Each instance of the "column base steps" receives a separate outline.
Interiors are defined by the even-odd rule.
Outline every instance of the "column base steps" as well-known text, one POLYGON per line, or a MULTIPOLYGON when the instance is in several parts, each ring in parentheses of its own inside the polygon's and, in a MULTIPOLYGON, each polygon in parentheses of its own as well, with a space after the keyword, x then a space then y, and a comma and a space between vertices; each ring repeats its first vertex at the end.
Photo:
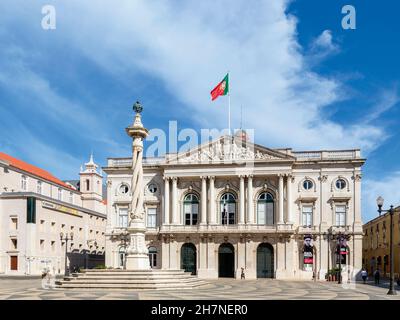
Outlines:
POLYGON ((208 283, 198 278, 183 270, 161 270, 159 269, 143 270, 97 269, 83 270, 79 273, 74 273, 70 276, 56 282, 55 289, 101 289, 108 290, 112 289, 125 290, 175 290, 200 288, 208 285, 208 283))

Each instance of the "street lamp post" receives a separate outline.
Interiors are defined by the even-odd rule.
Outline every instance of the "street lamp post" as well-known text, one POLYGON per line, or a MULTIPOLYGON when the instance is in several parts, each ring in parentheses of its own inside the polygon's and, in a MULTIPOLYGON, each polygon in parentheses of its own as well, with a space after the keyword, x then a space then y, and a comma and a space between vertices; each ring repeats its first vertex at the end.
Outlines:
POLYGON ((61 241, 65 241, 65 271, 64 276, 67 277, 69 276, 69 270, 67 267, 67 260, 68 242, 69 240, 73 241, 73 232, 71 232, 68 236, 68 233, 65 233, 65 235, 62 231, 60 234, 60 239, 61 241))
POLYGON ((341 273, 342 272, 341 265, 342 264, 341 261, 342 260, 341 253, 341 245, 340 241, 341 237, 341 233, 339 231, 339 234, 337 238, 338 241, 337 246, 337 253, 339 265, 338 282, 338 284, 340 284, 342 283, 341 278, 342 278, 341 273))
POLYGON ((395 295, 397 294, 395 289, 394 288, 394 264, 393 243, 393 215, 395 211, 393 205, 391 205, 389 210, 382 210, 383 204, 384 204, 384 200, 380 195, 377 199, 377 203, 379 215, 383 212, 389 212, 390 216, 390 252, 389 256, 390 262, 390 283, 389 290, 387 294, 390 295, 395 295))

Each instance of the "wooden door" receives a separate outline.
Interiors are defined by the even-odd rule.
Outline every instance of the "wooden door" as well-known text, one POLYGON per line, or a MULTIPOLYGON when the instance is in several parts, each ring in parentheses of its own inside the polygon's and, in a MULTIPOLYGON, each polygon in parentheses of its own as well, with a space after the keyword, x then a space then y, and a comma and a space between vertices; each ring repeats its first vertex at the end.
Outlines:
POLYGON ((18 270, 18 256, 11 256, 10 259, 10 269, 13 270, 18 270))

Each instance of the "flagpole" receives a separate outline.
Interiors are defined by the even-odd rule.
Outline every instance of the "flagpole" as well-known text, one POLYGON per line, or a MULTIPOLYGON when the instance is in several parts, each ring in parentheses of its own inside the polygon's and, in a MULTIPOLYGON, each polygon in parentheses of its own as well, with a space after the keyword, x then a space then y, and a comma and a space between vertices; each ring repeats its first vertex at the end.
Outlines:
POLYGON ((230 98, 230 93, 228 93, 228 135, 231 135, 231 113, 230 98))
POLYGON ((228 72, 228 134, 230 137, 231 133, 231 112, 230 95, 230 79, 229 70, 228 72))

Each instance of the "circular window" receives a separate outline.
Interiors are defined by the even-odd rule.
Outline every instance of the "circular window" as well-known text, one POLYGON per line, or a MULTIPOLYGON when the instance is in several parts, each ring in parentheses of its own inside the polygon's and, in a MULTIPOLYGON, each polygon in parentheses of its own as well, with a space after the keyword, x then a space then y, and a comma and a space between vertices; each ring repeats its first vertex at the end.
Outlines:
POLYGON ((127 194, 129 190, 129 189, 128 185, 124 184, 122 184, 119 188, 119 192, 122 194, 127 194))
POLYGON ((303 183, 303 187, 305 190, 309 190, 313 188, 313 183, 312 181, 307 179, 307 181, 306 179, 303 183))
POLYGON ((151 184, 148 186, 148 190, 152 193, 153 193, 153 194, 157 192, 157 186, 155 184, 151 184))
POLYGON ((343 179, 338 179, 336 182, 336 188, 341 190, 345 188, 346 186, 346 181, 343 179))

